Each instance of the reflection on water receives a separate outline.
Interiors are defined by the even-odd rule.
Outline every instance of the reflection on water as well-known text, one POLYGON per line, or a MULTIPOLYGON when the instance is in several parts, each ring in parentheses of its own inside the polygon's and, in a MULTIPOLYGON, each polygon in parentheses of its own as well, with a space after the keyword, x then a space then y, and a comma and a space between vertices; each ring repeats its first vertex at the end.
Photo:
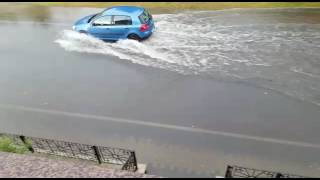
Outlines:
POLYGON ((49 19, 50 15, 49 9, 50 8, 46 7, 30 6, 26 8, 25 8, 23 12, 22 13, 29 17, 33 20, 42 22, 46 22, 49 19))
POLYGON ((0 6, 0 18, 3 20, 31 20, 35 21, 44 22, 48 21, 50 18, 50 14, 49 7, 42 6, 38 6, 23 4, 5 3, 1 3, 0 6))

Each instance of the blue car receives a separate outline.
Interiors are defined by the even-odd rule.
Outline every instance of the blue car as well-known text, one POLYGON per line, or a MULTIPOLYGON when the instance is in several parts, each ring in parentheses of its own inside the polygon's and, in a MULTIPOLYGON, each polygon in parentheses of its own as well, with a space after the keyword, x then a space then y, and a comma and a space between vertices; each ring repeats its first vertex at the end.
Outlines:
POLYGON ((116 6, 114 7, 108 8, 103 11, 99 13, 87 16, 77 21, 73 26, 73 30, 91 35, 98 38, 102 40, 107 40, 116 41, 120 39, 131 39, 140 41, 145 39, 151 36, 155 29, 153 18, 152 16, 145 8, 132 6, 116 6))

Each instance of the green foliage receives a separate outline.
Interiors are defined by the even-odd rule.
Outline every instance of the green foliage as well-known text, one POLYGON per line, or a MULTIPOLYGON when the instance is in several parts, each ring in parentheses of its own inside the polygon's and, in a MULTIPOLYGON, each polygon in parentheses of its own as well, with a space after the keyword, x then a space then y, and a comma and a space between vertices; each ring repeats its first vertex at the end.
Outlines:
POLYGON ((308 7, 309 8, 313 8, 317 7, 320 8, 320 2, 35 2, 31 4, 41 7, 59 6, 62 7, 86 7, 101 8, 105 8, 113 6, 122 5, 141 6, 147 8, 151 13, 155 14, 170 13, 174 13, 186 10, 218 10, 236 8, 304 8, 308 7))
POLYGON ((15 153, 23 154, 27 152, 28 152, 28 148, 27 147, 23 145, 19 145, 14 142, 11 138, 4 136, 0 136, 0 151, 6 152, 10 152, 15 153))
POLYGON ((148 8, 164 8, 180 10, 213 10, 217 9, 236 8, 265 8, 288 7, 320 7, 320 2, 37 2, 36 5, 47 6, 52 6, 75 7, 96 7, 103 8, 111 6, 120 5, 131 5, 142 6, 148 8))

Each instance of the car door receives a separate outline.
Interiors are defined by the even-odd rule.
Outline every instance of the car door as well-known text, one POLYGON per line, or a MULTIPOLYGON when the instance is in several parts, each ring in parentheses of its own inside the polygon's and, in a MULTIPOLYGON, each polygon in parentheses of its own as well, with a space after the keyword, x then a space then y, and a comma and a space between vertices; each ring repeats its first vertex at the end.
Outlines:
POLYGON ((114 15, 113 18, 113 24, 111 28, 110 26, 110 34, 112 34, 112 37, 117 39, 122 38, 128 38, 126 37, 129 31, 132 24, 132 20, 130 16, 120 15, 114 15))
POLYGON ((88 31, 89 33, 90 34, 98 38, 103 39, 107 39, 111 38, 112 35, 110 29, 112 26, 112 16, 110 15, 104 15, 106 16, 99 17, 93 20, 88 31))

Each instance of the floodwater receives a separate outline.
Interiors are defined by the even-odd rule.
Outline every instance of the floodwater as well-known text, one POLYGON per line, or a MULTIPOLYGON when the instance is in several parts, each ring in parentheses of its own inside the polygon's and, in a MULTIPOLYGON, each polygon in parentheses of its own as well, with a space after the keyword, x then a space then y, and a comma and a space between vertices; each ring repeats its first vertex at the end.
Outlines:
POLYGON ((147 163, 151 174, 172 177, 212 177, 216 175, 223 175, 227 164, 244 166, 310 176, 320 176, 320 142, 319 138, 320 94, 320 9, 311 8, 299 9, 257 9, 247 10, 239 9, 216 11, 188 12, 154 15, 157 29, 151 38, 141 43, 129 40, 125 40, 114 43, 105 43, 92 37, 71 31, 72 22, 81 17, 101 10, 90 8, 42 8, 30 6, 0 6, 0 131, 86 143, 128 148, 136 151, 139 162, 147 163))

